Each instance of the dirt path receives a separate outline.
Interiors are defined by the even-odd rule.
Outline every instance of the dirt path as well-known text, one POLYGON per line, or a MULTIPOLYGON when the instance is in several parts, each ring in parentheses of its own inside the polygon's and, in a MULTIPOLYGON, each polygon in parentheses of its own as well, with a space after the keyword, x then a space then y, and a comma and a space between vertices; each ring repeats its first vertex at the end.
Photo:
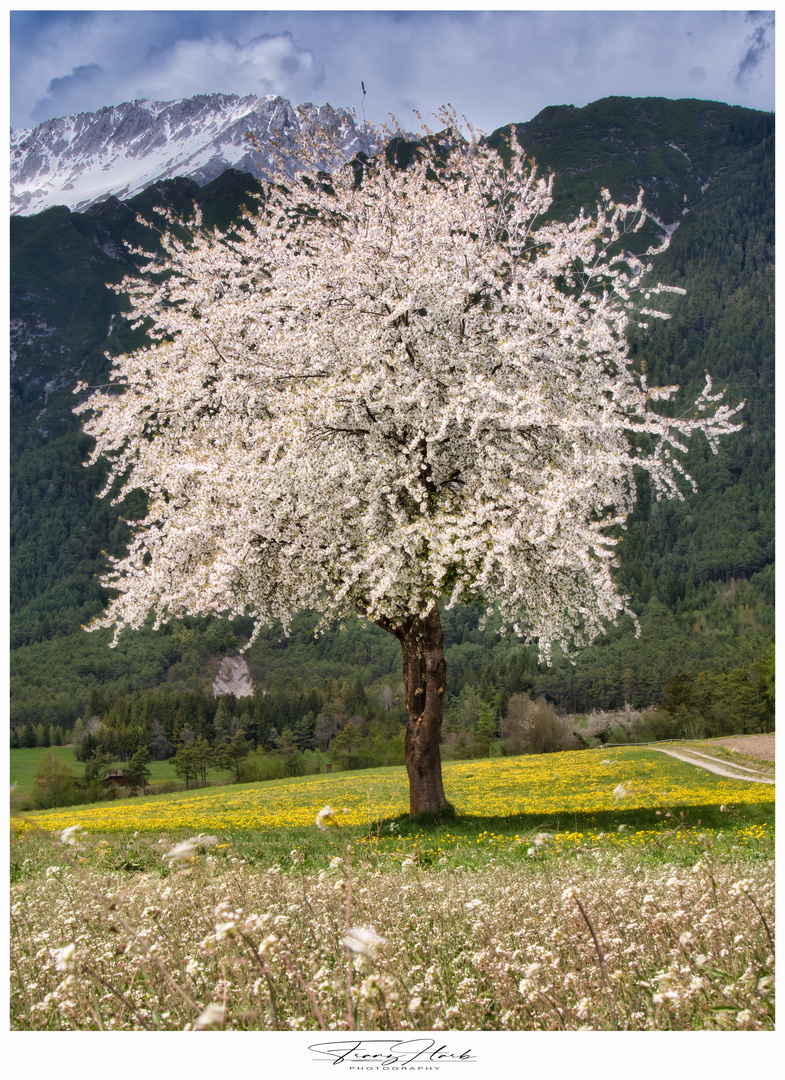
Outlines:
POLYGON ((705 755, 697 755, 703 760, 698 760, 693 756, 688 756, 688 752, 677 752, 657 747, 650 746, 649 749, 664 753, 685 762, 695 765, 713 773, 735 779, 766 784, 775 784, 775 779, 758 775, 747 775, 747 772, 753 772, 745 767, 745 772, 734 771, 734 766, 727 763, 717 764, 718 759, 709 758, 705 755))
POLYGON ((761 770, 757 768, 753 768, 748 765, 743 765, 714 756, 705 754, 691 748, 687 748, 686 753, 693 756, 711 761, 728 767, 733 770, 740 771, 744 773, 751 773, 754 775, 762 775, 761 770))
POLYGON ((739 753, 759 758, 763 760, 775 762, 775 732, 766 734, 730 737, 719 739, 712 739, 707 745, 723 747, 727 749, 737 749, 739 753))

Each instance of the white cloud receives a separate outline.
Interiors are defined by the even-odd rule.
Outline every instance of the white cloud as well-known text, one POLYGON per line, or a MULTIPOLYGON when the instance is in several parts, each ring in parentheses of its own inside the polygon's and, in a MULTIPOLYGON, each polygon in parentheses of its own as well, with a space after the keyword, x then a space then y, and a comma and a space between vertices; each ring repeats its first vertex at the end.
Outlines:
POLYGON ((279 34, 264 34, 243 43, 218 35, 196 40, 179 40, 171 48, 151 50, 144 68, 138 73, 135 80, 142 89, 142 96, 156 97, 165 100, 168 96, 179 97, 218 91, 242 95, 278 93, 285 97, 319 89, 325 79, 323 66, 310 51, 299 47, 290 32, 279 34))
MULTIPOLYGON (((176 13, 138 12, 97 12, 71 23, 61 18, 18 43, 13 52, 12 93, 12 125, 29 126, 44 119, 145 97, 169 100, 201 93, 223 92, 241 95, 278 93, 298 101, 317 94, 324 83, 324 66, 311 50, 300 45, 291 31, 252 34, 244 24, 237 25, 240 35, 213 29, 207 33, 177 33, 176 13)), ((236 20, 227 15, 228 31, 235 29, 236 20)))
POLYGON ((305 99, 359 109, 361 79, 369 90, 364 102, 367 118, 380 123, 392 111, 405 127, 412 122, 411 109, 416 107, 427 117, 447 100, 486 131, 512 120, 526 121, 547 105, 568 103, 580 106, 608 95, 683 97, 696 96, 764 109, 774 108, 771 13, 746 14, 742 11, 467 11, 321 11, 125 11, 12 13, 12 125, 27 126, 45 110, 55 116, 147 96, 167 100, 202 92, 279 93, 297 103, 305 99))

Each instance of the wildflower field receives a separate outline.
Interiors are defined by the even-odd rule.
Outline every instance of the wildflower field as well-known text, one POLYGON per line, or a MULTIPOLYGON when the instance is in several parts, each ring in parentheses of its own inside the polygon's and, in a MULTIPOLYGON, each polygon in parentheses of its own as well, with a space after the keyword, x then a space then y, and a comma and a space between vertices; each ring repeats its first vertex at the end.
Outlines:
POLYGON ((405 770, 394 768, 209 789, 50 811, 11 819, 11 1024, 17 1030, 328 1030, 387 1031, 508 1030, 766 1030, 774 1027, 774 786, 719 777, 651 750, 626 748, 444 764, 444 782, 457 812, 438 821, 410 822, 405 770))
MULTIPOLYGON (((526 814, 572 816, 612 811, 670 807, 674 805, 717 806, 727 803, 774 801, 773 787, 765 789, 693 768, 685 768, 678 761, 644 749, 622 748, 593 753, 577 752, 444 763, 443 781, 458 814, 475 817, 502 818, 526 814), (625 790, 621 800, 616 790, 620 785, 625 790)), ((246 785, 205 789, 31 814, 23 820, 53 830, 71 825, 75 818, 92 832, 239 829, 262 829, 311 826, 315 809, 327 802, 348 808, 343 824, 359 827, 378 817, 391 818, 408 811, 409 799, 406 772, 401 766, 332 775, 322 775, 246 785)))

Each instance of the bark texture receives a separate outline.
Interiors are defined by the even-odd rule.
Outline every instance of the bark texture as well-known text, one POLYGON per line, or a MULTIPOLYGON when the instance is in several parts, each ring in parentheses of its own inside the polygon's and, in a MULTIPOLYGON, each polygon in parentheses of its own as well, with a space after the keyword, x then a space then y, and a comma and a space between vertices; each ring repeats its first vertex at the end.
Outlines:
POLYGON ((426 617, 411 616, 398 627, 380 621, 383 628, 394 634, 401 643, 407 712, 407 725, 404 744, 405 760, 410 786, 410 816, 425 812, 437 812, 447 805, 443 787, 439 743, 444 706, 446 667, 443 647, 444 643, 438 608, 434 607, 426 617))

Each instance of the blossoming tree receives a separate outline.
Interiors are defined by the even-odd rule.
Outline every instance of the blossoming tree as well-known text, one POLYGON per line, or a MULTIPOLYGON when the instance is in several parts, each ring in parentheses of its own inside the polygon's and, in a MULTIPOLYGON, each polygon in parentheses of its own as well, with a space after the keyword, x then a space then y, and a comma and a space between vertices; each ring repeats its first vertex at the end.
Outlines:
POLYGON ((152 608, 157 622, 186 614, 250 614, 258 627, 307 606, 323 612, 322 625, 353 615, 374 622, 401 643, 408 715, 405 744, 412 814, 445 806, 438 746, 446 680, 439 606, 478 600, 549 659, 553 642, 570 652, 590 641, 626 607, 613 583, 614 526, 624 523, 634 504, 634 467, 647 470, 657 496, 679 496, 690 480, 677 459, 689 435, 702 431, 714 449, 737 411, 719 403, 709 380, 687 419, 667 416, 657 404, 674 398, 676 387, 654 389, 632 369, 624 334, 629 318, 659 314, 645 305, 650 258, 623 254, 624 235, 645 221, 642 205, 615 205, 605 191, 596 217, 547 223, 553 178, 543 179, 514 142, 503 156, 445 111, 445 132, 426 135, 404 169, 393 150, 337 166, 330 133, 315 129, 301 136, 296 165, 267 185, 261 207, 226 234, 204 232, 197 217, 187 240, 168 234, 163 259, 151 259, 142 278, 124 282, 136 324, 148 327, 150 344, 115 360, 111 388, 97 391, 78 408, 91 414, 84 427, 111 465, 105 494, 116 480, 148 493, 148 514, 137 524, 129 550, 104 579, 117 593, 95 626, 140 627, 152 608))

